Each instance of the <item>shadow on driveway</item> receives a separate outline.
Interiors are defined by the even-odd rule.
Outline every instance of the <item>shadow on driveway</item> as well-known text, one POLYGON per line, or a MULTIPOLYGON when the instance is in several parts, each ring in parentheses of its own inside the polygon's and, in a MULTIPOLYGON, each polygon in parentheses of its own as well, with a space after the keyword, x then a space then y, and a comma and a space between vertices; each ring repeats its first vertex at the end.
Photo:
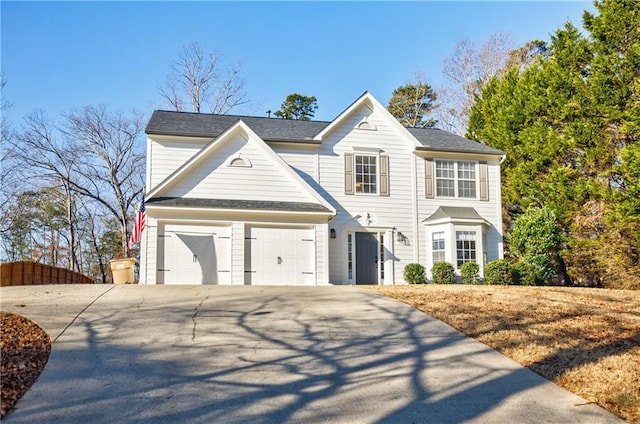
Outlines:
MULTIPOLYGON (((54 343, 49 363, 36 383, 7 418, 8 423, 56 422, 75 423, 121 422, 270 423, 295 422, 371 423, 548 422, 621 422, 603 410, 554 385, 498 353, 406 305, 370 291, 349 287, 296 288, 292 287, 174 287, 120 286, 84 302, 96 301, 82 312, 54 343)), ((28 306, 16 312, 29 316, 31 312, 43 321, 46 304, 54 314, 57 301, 61 306, 75 298, 73 292, 55 288, 56 301, 47 301, 47 296, 19 301, 28 306)), ((3 309, 8 298, 20 298, 18 291, 4 292, 3 309)))

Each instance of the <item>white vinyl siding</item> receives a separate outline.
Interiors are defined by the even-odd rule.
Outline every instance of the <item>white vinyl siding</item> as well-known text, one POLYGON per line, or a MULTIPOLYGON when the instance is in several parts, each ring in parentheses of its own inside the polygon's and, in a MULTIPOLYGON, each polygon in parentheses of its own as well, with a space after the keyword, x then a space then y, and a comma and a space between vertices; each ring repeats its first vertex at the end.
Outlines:
POLYGON ((143 241, 141 244, 141 255, 140 284, 156 284, 156 269, 157 259, 155 254, 157 247, 157 220, 147 214, 147 225, 146 225, 142 235, 143 241), (142 259, 142 249, 146 253, 142 259))
POLYGON ((245 269, 244 253, 245 243, 245 226, 244 222, 233 222, 232 225, 231 253, 232 257, 232 284, 237 285, 244 285, 245 281, 244 271, 245 269))
POLYGON ((149 191, 163 181, 205 146, 211 139, 203 139, 200 141, 157 141, 151 139, 148 145, 150 150, 147 154, 147 158, 153 158, 149 166, 149 179, 147 189, 149 191))
POLYGON ((302 190, 296 182, 292 181, 291 176, 284 172, 281 168, 274 166, 272 159, 265 156, 263 151, 240 135, 236 135, 213 154, 208 157, 197 167, 183 177, 172 187, 168 189, 164 195, 169 197, 254 200, 317 202, 312 197, 302 190), (229 157, 236 157, 239 153, 251 162, 252 167, 230 167, 226 165, 229 157))

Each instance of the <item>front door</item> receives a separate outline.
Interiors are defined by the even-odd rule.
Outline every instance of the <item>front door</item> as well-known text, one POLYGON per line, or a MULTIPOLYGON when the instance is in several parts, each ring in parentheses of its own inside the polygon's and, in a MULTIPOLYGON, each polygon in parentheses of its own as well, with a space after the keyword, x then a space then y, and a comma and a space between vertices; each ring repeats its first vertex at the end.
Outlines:
POLYGON ((375 233, 357 232, 356 237, 356 284, 378 284, 378 241, 375 233))

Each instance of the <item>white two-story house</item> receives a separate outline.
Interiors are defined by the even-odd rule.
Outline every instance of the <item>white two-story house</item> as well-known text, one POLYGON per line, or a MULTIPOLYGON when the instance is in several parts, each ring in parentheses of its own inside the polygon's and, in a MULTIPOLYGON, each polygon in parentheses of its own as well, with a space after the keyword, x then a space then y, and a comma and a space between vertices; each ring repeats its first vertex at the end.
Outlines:
POLYGON ((505 153, 438 129, 404 128, 372 95, 366 92, 331 122, 286 120, 274 118, 155 111, 146 127, 147 138, 146 201, 147 225, 141 244, 140 277, 141 284, 216 284, 255 285, 404 284, 403 269, 409 263, 421 263, 429 271, 435 262, 446 261, 458 269, 465 261, 477 261, 482 275, 485 263, 503 257, 500 179, 500 165, 505 153))

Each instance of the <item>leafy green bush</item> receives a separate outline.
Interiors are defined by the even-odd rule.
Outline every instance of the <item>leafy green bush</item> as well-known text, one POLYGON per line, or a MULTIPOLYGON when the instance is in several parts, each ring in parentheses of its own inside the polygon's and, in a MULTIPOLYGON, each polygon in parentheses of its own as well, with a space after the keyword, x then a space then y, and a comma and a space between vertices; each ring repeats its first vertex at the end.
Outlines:
POLYGON ((449 263, 445 262, 435 263, 431 270, 432 279, 435 284, 452 284, 457 282, 457 279, 455 275, 455 271, 453 265, 449 263))
POLYGON ((510 236, 510 253, 519 260, 515 266, 516 274, 515 284, 528 285, 547 285, 557 273, 553 258, 557 255, 563 241, 563 238, 559 230, 555 213, 548 207, 529 208, 514 221, 510 236))
POLYGON ((513 284, 517 285, 530 286, 535 285, 535 275, 534 270, 532 265, 523 260, 512 264, 513 278, 513 284))
POLYGON ((548 207, 540 208, 529 208, 514 221, 509 238, 509 248, 514 257, 521 258, 530 257, 537 255, 546 254, 557 250, 562 242, 562 237, 559 230, 555 213, 548 207))
POLYGON ((479 284, 479 265, 475 262, 466 262, 461 265, 460 270, 463 284, 479 284))
POLYGON ((504 285, 513 284, 515 281, 514 269, 508 260, 504 259, 499 259, 488 263, 485 267, 484 278, 485 284, 496 285, 504 285))
POLYGON ((425 269, 423 265, 416 263, 411 263, 404 267, 404 278, 408 283, 413 284, 422 284, 426 282, 425 269))
POLYGON ((555 274, 555 268, 553 262, 549 256, 545 254, 540 254, 536 255, 527 256, 514 265, 516 284, 525 285, 548 285, 555 274))

